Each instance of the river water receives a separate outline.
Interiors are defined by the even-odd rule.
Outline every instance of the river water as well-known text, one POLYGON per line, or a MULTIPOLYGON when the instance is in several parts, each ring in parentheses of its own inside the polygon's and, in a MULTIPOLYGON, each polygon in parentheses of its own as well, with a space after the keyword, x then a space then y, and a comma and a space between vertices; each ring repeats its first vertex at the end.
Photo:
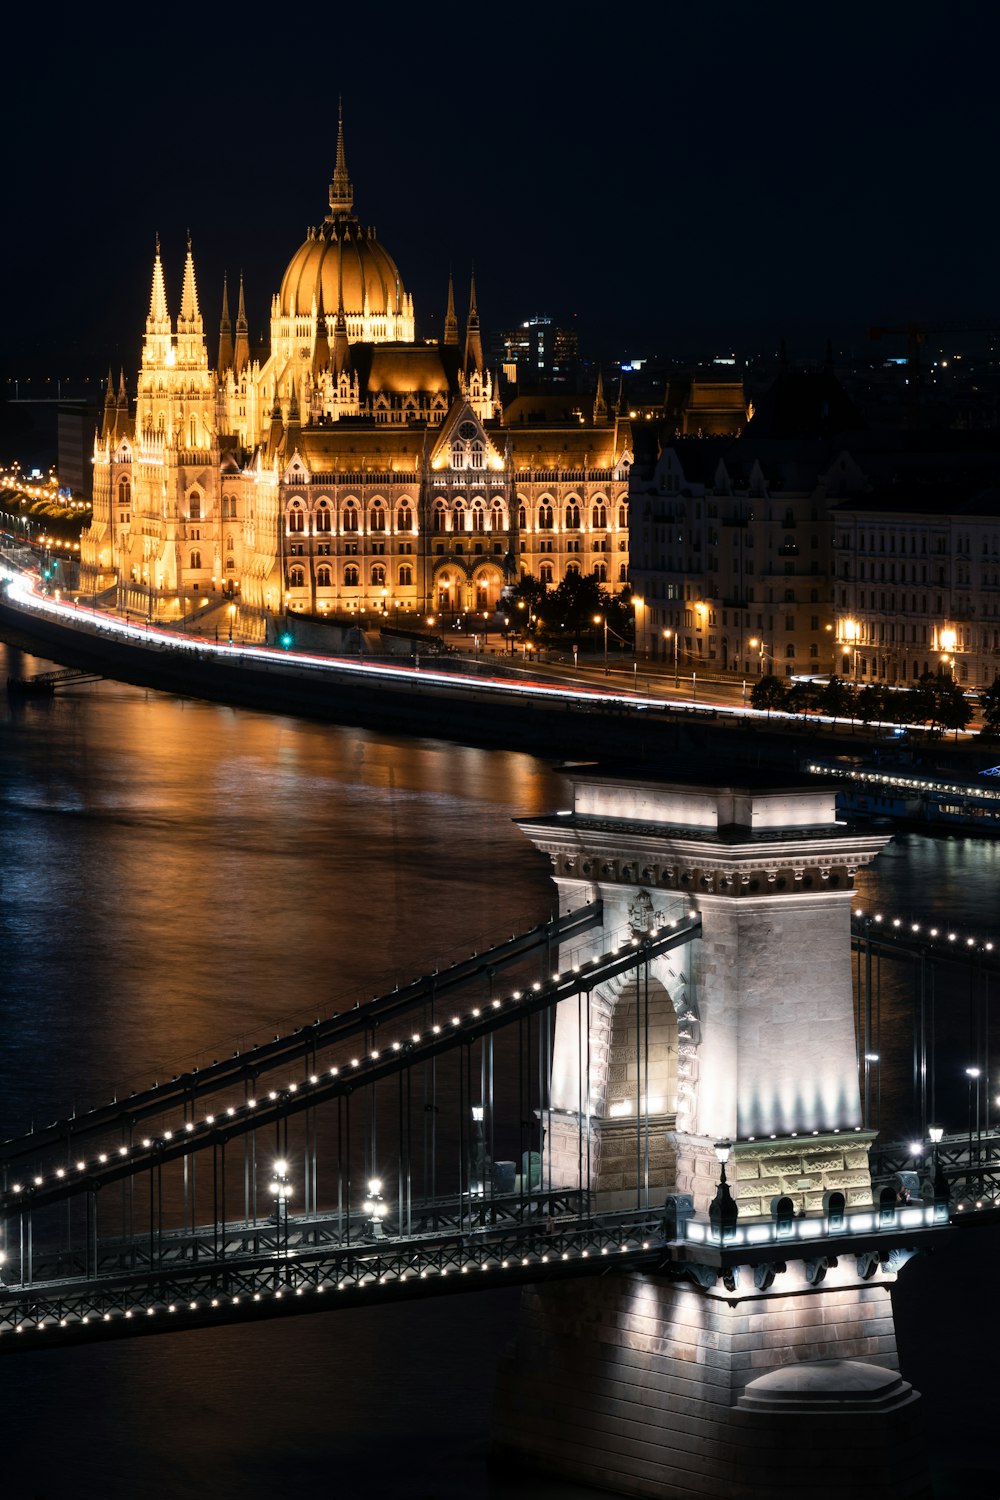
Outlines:
MULTIPOLYGON (((511 820, 567 804, 566 785, 547 765, 526 755, 384 736, 227 709, 105 683, 14 707, 0 698, 0 1135, 12 1134, 288 1028, 542 920, 553 909, 547 862, 530 848, 511 820)), ((487 1474, 488 1423, 495 1362, 512 1333, 517 1293, 487 1294, 0 1360, 5 1493, 43 1500, 212 1496, 214 1500, 278 1500, 296 1493, 444 1500, 577 1495, 575 1488, 514 1485, 487 1474)), ((906 1371, 948 1421, 977 1397, 972 1353, 993 1336, 964 1264, 953 1273, 946 1258, 936 1282, 923 1267, 900 1282, 900 1340, 906 1371), (953 1316, 975 1320, 975 1340, 950 1329, 953 1316), (942 1369, 953 1356, 966 1370, 958 1385, 942 1369)), ((948 917, 973 930, 995 922, 999 847, 909 836, 898 840, 863 879, 862 899, 895 911, 948 917)), ((975 1493, 991 1461, 973 1445, 960 1462, 941 1459, 942 1493, 975 1493)), ((886 1099, 906 1072, 906 1045, 886 1048, 886 1099)), ((0 681, 39 666, 0 646, 0 681)), ((963 1035, 961 986, 943 1002, 963 1035)))

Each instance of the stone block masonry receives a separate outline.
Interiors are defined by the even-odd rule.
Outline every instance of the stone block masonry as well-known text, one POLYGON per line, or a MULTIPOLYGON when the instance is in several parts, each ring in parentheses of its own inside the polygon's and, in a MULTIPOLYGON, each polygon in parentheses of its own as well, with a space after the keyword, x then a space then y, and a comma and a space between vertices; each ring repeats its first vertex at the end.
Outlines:
POLYGON ((848 1495, 893 1500, 923 1494, 921 1476, 907 1456, 916 1446, 912 1392, 893 1377, 898 1367, 888 1281, 866 1284, 850 1279, 845 1260, 821 1291, 808 1286, 801 1265, 789 1264, 780 1295, 731 1296, 652 1276, 633 1274, 525 1289, 515 1347, 500 1369, 494 1431, 497 1457, 618 1493, 672 1500, 772 1500, 775 1495, 841 1500, 848 1495), (871 1379, 901 1386, 899 1399, 857 1409, 848 1402, 817 1417, 739 1404, 746 1387, 762 1374, 794 1366, 823 1373, 815 1361, 857 1361, 877 1368, 871 1379), (810 1449, 802 1449, 808 1417, 810 1449))

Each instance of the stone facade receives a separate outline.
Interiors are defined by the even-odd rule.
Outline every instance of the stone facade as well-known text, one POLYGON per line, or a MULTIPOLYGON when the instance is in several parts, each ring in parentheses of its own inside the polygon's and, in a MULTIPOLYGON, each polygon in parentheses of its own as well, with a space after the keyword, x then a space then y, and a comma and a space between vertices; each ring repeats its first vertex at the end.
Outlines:
POLYGON ((497 1457, 621 1494, 671 1500, 772 1500, 777 1497, 841 1500, 847 1495, 896 1500, 924 1493, 911 1399, 874 1411, 838 1410, 813 1419, 803 1446, 803 1416, 762 1415, 737 1404, 748 1383, 765 1372, 803 1361, 850 1359, 894 1370, 898 1364, 887 1275, 868 1285, 838 1266, 819 1292, 809 1287, 801 1263, 790 1263, 773 1292, 744 1299, 650 1276, 632 1275, 526 1289, 523 1295, 516 1345, 500 1369, 494 1426, 497 1457), (790 1460, 808 1454, 808 1472, 790 1460))
POLYGON ((413 304, 391 256, 354 214, 341 128, 328 214, 292 257, 271 307, 269 347, 251 351, 242 283, 234 341, 224 293, 218 362, 210 362, 189 243, 179 317, 171 319, 158 243, 134 412, 122 378, 116 393, 109 378, 103 421, 94 446, 93 521, 81 540, 81 587, 95 594, 116 586, 118 607, 172 620, 226 597, 233 601, 240 635, 263 638, 268 617, 294 612, 423 626, 425 615, 487 614, 495 631, 504 589, 526 575, 555 586, 570 572, 587 573, 614 590, 628 579, 628 477, 632 460, 630 421, 609 409, 600 391, 539 411, 519 398, 504 412, 495 378, 484 362, 475 286, 471 285, 464 345, 460 344, 451 283, 442 341, 417 340, 413 304))

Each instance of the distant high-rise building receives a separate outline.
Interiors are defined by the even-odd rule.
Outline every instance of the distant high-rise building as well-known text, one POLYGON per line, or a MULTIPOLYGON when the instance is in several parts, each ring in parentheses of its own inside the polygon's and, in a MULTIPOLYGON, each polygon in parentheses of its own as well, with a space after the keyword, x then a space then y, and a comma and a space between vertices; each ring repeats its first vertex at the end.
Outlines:
POLYGON ((537 315, 499 334, 494 343, 493 350, 506 380, 521 392, 544 391, 555 389, 576 389, 579 373, 579 350, 576 330, 557 326, 550 317, 537 315))

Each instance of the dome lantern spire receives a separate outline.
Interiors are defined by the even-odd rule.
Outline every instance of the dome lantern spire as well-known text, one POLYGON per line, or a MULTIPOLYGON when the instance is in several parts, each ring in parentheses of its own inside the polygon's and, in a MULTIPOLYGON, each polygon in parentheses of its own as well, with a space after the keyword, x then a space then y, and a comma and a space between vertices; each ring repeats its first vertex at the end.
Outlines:
POLYGON ((338 132, 335 170, 329 190, 330 213, 327 218, 336 220, 350 215, 353 205, 353 186, 348 177, 344 144, 342 100, 338 100, 338 132))

